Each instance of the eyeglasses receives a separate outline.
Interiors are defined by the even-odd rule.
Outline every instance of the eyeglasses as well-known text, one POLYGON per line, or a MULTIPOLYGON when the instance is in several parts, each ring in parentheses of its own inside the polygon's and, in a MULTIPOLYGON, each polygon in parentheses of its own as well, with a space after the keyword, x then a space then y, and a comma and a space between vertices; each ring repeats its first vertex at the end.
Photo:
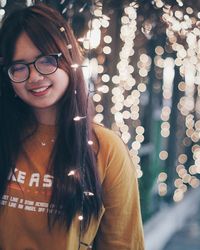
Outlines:
POLYGON ((33 64, 35 68, 40 74, 44 75, 48 75, 53 73, 57 70, 58 66, 58 58, 60 58, 62 54, 63 53, 56 53, 58 54, 53 54, 45 56, 42 55, 40 56, 32 62, 28 63, 18 62, 14 63, 8 67, 7 72, 10 79, 12 81, 16 83, 21 83, 25 81, 29 78, 30 74, 30 65, 32 65, 33 64))

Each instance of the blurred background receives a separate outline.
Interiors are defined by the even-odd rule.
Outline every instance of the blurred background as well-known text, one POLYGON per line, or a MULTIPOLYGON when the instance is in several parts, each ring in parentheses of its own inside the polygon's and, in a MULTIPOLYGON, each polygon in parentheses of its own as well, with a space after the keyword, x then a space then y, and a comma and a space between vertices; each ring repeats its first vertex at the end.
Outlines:
MULTIPOLYGON (((140 188, 142 213, 144 225, 146 246, 146 250, 200 250, 200 179, 200 79, 200 0, 194 0, 143 0, 139 1, 113 0, 47 0, 42 2, 47 3, 58 9, 71 25, 79 43, 85 53, 85 60, 82 66, 96 110, 95 121, 103 124, 118 133, 128 147, 133 161, 136 167, 140 188)), ((40 1, 0 0, 0 22, 7 13, 20 6, 31 5, 40 1)), ((78 68, 81 65, 73 65, 78 68)))

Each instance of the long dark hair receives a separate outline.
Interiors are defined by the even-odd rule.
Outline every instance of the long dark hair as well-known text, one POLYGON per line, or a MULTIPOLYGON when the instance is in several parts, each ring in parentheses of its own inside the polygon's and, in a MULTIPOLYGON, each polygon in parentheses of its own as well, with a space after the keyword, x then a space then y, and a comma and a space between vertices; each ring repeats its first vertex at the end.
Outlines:
POLYGON ((66 71, 69 77, 69 85, 67 91, 60 101, 60 110, 57 117, 57 135, 50 161, 50 169, 54 177, 53 188, 50 203, 50 208, 53 203, 60 212, 53 215, 48 214, 50 227, 57 221, 64 224, 68 230, 73 220, 78 213, 82 212, 84 217, 84 229, 88 225, 92 216, 97 218, 99 214, 101 206, 101 193, 95 154, 88 142, 88 138, 94 134, 91 121, 92 118, 89 106, 87 93, 82 71, 80 66, 75 70, 70 66, 74 64, 82 65, 82 57, 74 36, 65 19, 55 10, 41 3, 34 6, 21 9, 16 11, 11 14, 4 20, 0 33, 0 57, 3 58, 3 67, 1 67, 0 82, 0 198, 4 193, 8 183, 7 179, 11 170, 14 170, 17 158, 21 148, 24 138, 24 133, 36 120, 32 111, 28 105, 18 98, 14 98, 14 92, 7 75, 4 70, 11 62, 13 57, 16 41, 22 32, 26 32, 34 44, 43 54, 47 54, 61 52, 62 56, 59 62, 59 67, 66 71), (87 117, 76 123, 73 118, 77 115, 81 117, 87 117), (71 178, 67 175, 71 170, 75 170, 75 175, 71 178), (86 190, 94 194, 94 196, 84 196, 86 190))

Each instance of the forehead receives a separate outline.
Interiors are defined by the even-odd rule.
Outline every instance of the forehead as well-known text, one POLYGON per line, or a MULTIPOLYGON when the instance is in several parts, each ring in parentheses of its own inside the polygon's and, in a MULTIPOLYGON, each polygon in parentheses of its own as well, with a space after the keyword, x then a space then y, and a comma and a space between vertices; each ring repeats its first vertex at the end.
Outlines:
POLYGON ((20 35, 16 41, 14 53, 13 58, 13 60, 23 60, 27 61, 32 60, 37 57, 37 56, 41 54, 40 50, 36 47, 29 37, 25 32, 24 32, 20 34, 20 35))

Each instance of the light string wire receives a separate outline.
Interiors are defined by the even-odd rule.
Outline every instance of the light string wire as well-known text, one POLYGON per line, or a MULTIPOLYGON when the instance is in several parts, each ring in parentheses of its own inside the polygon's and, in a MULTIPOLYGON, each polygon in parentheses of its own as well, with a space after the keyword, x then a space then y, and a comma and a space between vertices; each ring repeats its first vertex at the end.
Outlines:
MULTIPOLYGON (((76 171, 80 171, 81 175, 81 185, 82 189, 81 206, 80 213, 78 217, 79 221, 80 219, 80 224, 78 240, 78 250, 80 249, 81 245, 88 246, 86 247, 91 248, 91 246, 83 242, 81 242, 81 237, 83 230, 83 222, 82 222, 84 218, 83 213, 84 215, 84 202, 85 196, 91 196, 95 195, 91 192, 85 189, 86 185, 85 184, 85 171, 86 161, 87 149, 83 148, 86 149, 82 151, 81 164, 80 168, 72 170, 69 171, 67 175, 70 177, 71 175, 72 177, 74 176, 76 171)), ((85 120, 85 133, 82 134, 83 138, 82 143, 86 142, 90 145, 94 144, 93 143, 92 140, 89 140, 88 122, 87 119, 88 115, 88 111, 89 101, 90 92, 89 90, 86 99, 86 108, 85 115, 80 115, 77 107, 77 111, 78 113, 74 116, 73 121, 76 122, 80 122, 83 120, 85 120)), ((71 68, 76 72, 76 69, 80 67, 86 67, 83 65, 73 64, 72 63, 71 68)), ((64 27, 61 27, 60 30, 61 32, 65 32, 65 31, 64 27)), ((75 89, 75 96, 77 99, 77 92, 75 89)), ((76 81, 76 74, 75 72, 74 75, 76 81)), ((88 89, 90 88, 89 86, 88 89)))
MULTIPOLYGON (((79 239, 78 250, 80 250, 81 245, 84 245, 90 248, 90 246, 82 242, 81 243, 81 238, 83 230, 83 226, 84 212, 84 203, 85 195, 87 195, 87 192, 85 190, 86 187, 85 182, 85 176, 86 158, 87 150, 86 148, 83 152, 83 156, 81 170, 82 177, 81 180, 82 190, 83 190, 81 202, 81 209, 79 217, 80 222, 79 235, 79 239)), ((83 142, 87 140, 89 135, 87 120, 86 118, 85 126, 85 137, 83 134, 83 142)), ((87 103, 86 116, 87 118, 88 112, 89 97, 90 93, 88 91, 87 98, 87 103)))
MULTIPOLYGON (((92 248, 93 247, 89 244, 85 243, 81 241, 81 237, 83 232, 84 209, 84 204, 85 196, 93 196, 93 193, 85 189, 86 187, 85 179, 86 173, 85 171, 86 163, 87 148, 86 147, 83 151, 82 160, 81 172, 82 176, 81 180, 81 184, 83 192, 82 191, 81 205, 80 216, 79 214, 78 218, 80 221, 79 233, 78 240, 78 250, 80 250, 82 245, 83 246, 88 248, 92 248)), ((89 140, 88 120, 87 119, 88 115, 89 101, 91 90, 91 84, 92 84, 91 80, 90 61, 89 59, 89 66, 88 64, 89 71, 88 90, 86 102, 86 112, 85 117, 82 117, 82 119, 78 119, 79 117, 80 116, 76 116, 74 119, 75 122, 80 121, 84 118, 86 118, 85 123, 85 136, 83 133, 83 142, 85 142, 87 141, 89 145, 92 145, 93 144, 91 140, 89 140)), ((89 23, 89 40, 91 39, 92 21, 94 18, 94 12, 95 4, 94 0, 92 0, 91 11, 91 19, 89 23)), ((91 49, 90 42, 89 44, 89 48, 87 52, 88 57, 90 60, 91 49)))
MULTIPOLYGON (((92 248, 92 246, 85 243, 81 241, 82 232, 83 232, 84 206, 85 195, 88 195, 93 194, 87 191, 85 191, 85 176, 86 158, 87 151, 86 148, 83 152, 83 160, 81 169, 82 175, 81 183, 83 192, 82 194, 81 207, 81 214, 79 217, 80 222, 79 235, 79 239, 78 250, 82 249, 81 248, 81 246, 86 246, 84 247, 92 248)), ((89 42, 89 47, 87 53, 89 60, 88 68, 89 70, 88 90, 87 98, 86 118, 87 118, 88 115, 89 101, 91 90, 91 83, 92 85, 91 78, 91 72, 90 61, 91 49, 91 45, 89 42)), ((91 15, 91 19, 89 23, 89 40, 91 39, 92 33, 92 22, 94 18, 94 12, 95 4, 94 0, 92 0, 92 3, 90 11, 91 15)), ((86 119, 85 130, 86 130, 85 133, 86 137, 85 138, 88 142, 89 138, 89 135, 87 119, 86 119)))

